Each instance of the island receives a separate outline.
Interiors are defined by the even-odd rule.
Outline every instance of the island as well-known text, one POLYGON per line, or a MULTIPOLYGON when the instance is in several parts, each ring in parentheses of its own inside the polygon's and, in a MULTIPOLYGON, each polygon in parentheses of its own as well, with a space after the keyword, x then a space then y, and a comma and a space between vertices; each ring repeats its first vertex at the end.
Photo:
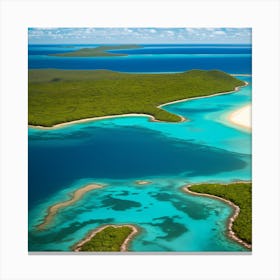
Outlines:
POLYGON ((138 233, 138 229, 133 225, 106 225, 89 233, 88 236, 73 247, 73 250, 77 252, 81 251, 90 252, 123 252, 128 250, 128 245, 134 236, 138 233))
POLYGON ((223 184, 206 184, 188 185, 183 187, 183 191, 190 193, 188 194, 206 196, 213 198, 218 199, 230 205, 234 209, 234 213, 228 222, 228 233, 229 237, 241 244, 245 247, 249 249, 251 248, 252 240, 252 182, 235 182, 237 183, 223 184))
POLYGON ((135 45, 119 45, 117 46, 101 46, 93 48, 83 48, 70 52, 63 53, 49 54, 49 56, 53 56, 70 57, 103 57, 122 56, 127 56, 127 54, 122 54, 106 52, 108 51, 115 50, 132 49, 141 48, 141 46, 135 45))
POLYGON ((43 222, 38 225, 37 226, 37 230, 45 230, 47 225, 52 221, 54 217, 58 212, 60 210, 73 204, 79 200, 87 193, 93 190, 102 188, 103 186, 104 185, 96 184, 90 184, 82 187, 70 194, 70 199, 62 202, 57 203, 48 208, 48 212, 43 221, 43 222))
POLYGON ((152 182, 151 181, 143 180, 138 180, 134 182, 136 183, 135 184, 140 186, 147 185, 151 184, 152 182))
POLYGON ((192 70, 181 73, 163 74, 136 74, 122 73, 106 70, 71 70, 40 69, 36 70, 29 70, 28 101, 28 124, 39 127, 52 127, 78 121, 88 121, 97 118, 111 117, 123 115, 140 115, 149 116, 151 120, 156 121, 174 122, 185 121, 183 117, 170 113, 162 108, 164 105, 193 98, 204 97, 213 95, 229 93, 236 90, 240 87, 246 85, 246 83, 228 74, 218 70, 192 70))

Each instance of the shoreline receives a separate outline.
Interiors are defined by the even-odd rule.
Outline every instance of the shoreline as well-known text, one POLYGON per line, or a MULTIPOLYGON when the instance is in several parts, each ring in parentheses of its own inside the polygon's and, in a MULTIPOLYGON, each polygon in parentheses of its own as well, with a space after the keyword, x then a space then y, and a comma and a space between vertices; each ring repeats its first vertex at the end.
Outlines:
POLYGON ((253 75, 251 74, 240 74, 236 73, 238 74, 235 73, 233 74, 229 74, 232 76, 239 76, 250 77, 253 75))
POLYGON ((243 106, 231 112, 227 117, 228 122, 234 125, 247 130, 248 131, 252 131, 251 118, 251 107, 252 109, 251 103, 248 104, 243 106))
MULTIPOLYGON (((233 223, 238 216, 240 211, 240 208, 232 202, 221 197, 205 193, 197 193, 190 190, 189 189, 190 187, 196 185, 194 184, 189 184, 182 187, 182 189, 183 191, 192 195, 199 196, 203 196, 216 199, 217 200, 219 200, 227 204, 232 208, 233 208, 234 212, 228 219, 227 231, 227 235, 233 240, 237 242, 243 246, 248 249, 252 249, 252 245, 247 243, 238 237, 232 229, 233 225, 233 223)), ((238 182, 234 182, 236 183, 240 183, 239 180, 238 182)))
POLYGON ((249 83, 245 81, 243 82, 245 83, 244 85, 235 87, 234 90, 226 92, 216 93, 211 95, 205 96, 194 97, 178 100, 176 101, 172 101, 158 106, 160 109, 160 107, 174 104, 186 101, 192 100, 205 98, 209 98, 217 96, 224 95, 232 93, 239 91, 241 87, 246 87, 249 83))
MULTIPOLYGON (((142 116, 149 117, 150 121, 155 122, 161 122, 165 123, 167 121, 161 121, 157 120, 154 116, 148 114, 134 113, 130 113, 128 114, 112 115, 97 117, 88 118, 84 119, 76 120, 68 122, 57 124, 50 127, 32 125, 28 125, 28 127, 43 130, 48 130, 57 129, 70 125, 80 123, 96 121, 105 119, 116 118, 125 117, 142 116)), ((165 106, 181 102, 198 99, 205 98, 209 98, 217 96, 222 95, 228 94, 236 92, 240 90, 240 88, 248 86, 248 82, 244 81, 245 84, 240 86, 235 87, 234 90, 226 92, 211 94, 213 95, 195 97, 187 98, 169 102, 159 105, 156 107, 160 109, 165 106)), ((178 116, 182 119, 178 122, 169 122, 175 124, 187 121, 189 120, 179 115, 178 116)))
POLYGON ((84 186, 76 190, 69 195, 71 195, 70 199, 60 202, 57 203, 49 207, 46 215, 43 220, 43 222, 37 225, 36 228, 38 230, 45 230, 45 227, 49 224, 59 211, 60 209, 65 208, 73 204, 79 200, 87 193, 93 190, 103 188, 104 186, 105 185, 94 184, 90 184, 85 186, 84 186))
MULTIPOLYGON (((132 231, 126 238, 120 247, 120 252, 125 252, 129 249, 128 248, 129 243, 136 234, 140 232, 139 231, 138 229, 135 225, 127 224, 117 225, 111 224, 107 224, 107 225, 100 227, 90 232, 87 236, 72 247, 75 252, 80 252, 81 247, 87 242, 91 240, 98 232, 100 232, 108 227, 112 227, 117 228, 127 226, 125 227, 129 227, 133 230, 132 231)), ((96 251, 91 251, 94 252, 96 251)))
MULTIPOLYGON (((150 121, 155 122, 165 122, 163 121, 156 120, 154 116, 148 114, 134 113, 128 113, 130 114, 111 115, 106 116, 89 118, 67 122, 59 124, 49 127, 40 126, 28 125, 28 127, 43 130, 49 130, 62 128, 73 124, 91 122, 106 119, 118 118, 125 117, 134 117, 132 116, 139 117, 149 117, 150 121)), ((186 120, 184 117, 177 115, 182 119, 178 122, 174 122, 177 123, 178 123, 186 121, 186 120)))

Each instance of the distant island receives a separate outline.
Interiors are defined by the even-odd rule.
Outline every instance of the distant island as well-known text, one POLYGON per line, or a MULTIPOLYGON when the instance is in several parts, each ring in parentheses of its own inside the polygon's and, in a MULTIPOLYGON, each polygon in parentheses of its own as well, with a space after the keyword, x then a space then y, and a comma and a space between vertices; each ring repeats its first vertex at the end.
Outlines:
POLYGON ((83 240, 73 247, 74 251, 97 252, 123 252, 128 250, 128 244, 131 239, 138 233, 138 229, 132 225, 106 225, 92 232, 83 240))
POLYGON ((101 46, 94 48, 85 48, 79 49, 71 52, 52 54, 48 54, 51 56, 73 57, 102 57, 121 56, 128 56, 125 54, 121 54, 106 52, 112 50, 128 49, 132 49, 141 48, 141 46, 135 45, 121 45, 119 46, 101 46))
POLYGON ((246 247, 250 249, 252 242, 252 183, 236 182, 237 183, 225 184, 201 184, 185 186, 183 190, 189 193, 196 195, 202 195, 216 198, 221 200, 227 203, 234 208, 234 215, 230 218, 228 226, 228 232, 230 237, 246 247))
POLYGON ((135 114, 140 115, 148 115, 154 121, 178 122, 185 119, 180 116, 173 114, 162 109, 162 106, 176 101, 230 92, 245 84, 244 82, 230 75, 218 70, 204 71, 206 70, 193 70, 181 73, 165 74, 132 74, 122 73, 105 70, 65 70, 44 69, 40 70, 29 70, 28 103, 28 124, 35 126, 50 127, 75 121, 86 120, 103 117, 135 114))

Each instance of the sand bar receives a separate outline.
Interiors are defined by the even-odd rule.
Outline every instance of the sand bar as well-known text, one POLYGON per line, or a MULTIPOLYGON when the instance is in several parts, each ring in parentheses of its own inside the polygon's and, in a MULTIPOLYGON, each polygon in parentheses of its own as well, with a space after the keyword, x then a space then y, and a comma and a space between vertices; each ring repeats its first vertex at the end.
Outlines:
POLYGON ((235 73, 233 74, 229 74, 232 76, 239 76, 250 77, 253 75, 251 74, 242 74, 236 73, 238 74, 235 73))
MULTIPOLYGON (((182 188, 183 191, 188 193, 192 195, 199 196, 203 196, 216 199, 221 201, 227 204, 231 207, 232 207, 234 211, 233 215, 229 218, 228 223, 228 227, 227 225, 228 231, 228 235, 229 237, 243 246, 248 249, 252 249, 252 245, 247 243, 238 237, 236 235, 232 229, 234 220, 236 219, 239 214, 240 210, 240 208, 232 202, 221 197, 209 194, 203 193, 198 193, 194 192, 189 189, 192 185, 187 185, 182 188)), ((243 181, 239 181, 238 183, 242 182, 243 181)))
POLYGON ((132 239, 139 231, 136 226, 128 224, 118 225, 108 224, 110 225, 106 225, 94 230, 87 235, 86 238, 81 241, 76 245, 74 246, 74 250, 75 252, 79 252, 80 251, 82 246, 93 238, 97 233, 102 231, 108 227, 112 227, 116 228, 123 227, 129 227, 133 230, 132 231, 127 237, 122 244, 120 248, 121 253, 122 252, 126 252, 128 249, 128 247, 129 243, 132 239))
POLYGON ((140 181, 135 181, 135 184, 140 185, 147 185, 153 183, 151 181, 139 180, 140 181))
POLYGON ((251 123, 251 104, 249 104, 231 113, 228 117, 228 121, 233 124, 245 129, 249 131, 251 131, 252 128, 251 123))
POLYGON ((104 187, 103 185, 95 184, 89 184, 75 191, 71 194, 71 198, 69 200, 58 203, 53 205, 54 206, 49 207, 47 215, 45 217, 43 222, 37 226, 37 229, 40 230, 44 230, 47 225, 51 222, 54 217, 58 212, 61 209, 69 206, 73 204, 79 200, 87 193, 90 191, 104 187))

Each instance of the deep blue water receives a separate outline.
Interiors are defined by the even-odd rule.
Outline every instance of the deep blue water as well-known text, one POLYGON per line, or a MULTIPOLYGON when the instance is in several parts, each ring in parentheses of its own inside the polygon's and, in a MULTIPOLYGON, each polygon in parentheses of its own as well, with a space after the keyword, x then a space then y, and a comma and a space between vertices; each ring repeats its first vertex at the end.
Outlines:
POLYGON ((29 183, 30 187, 29 198, 29 207, 31 208, 39 201, 68 185, 78 178, 87 178, 92 177, 97 178, 120 179, 138 178, 156 176, 174 176, 187 171, 190 177, 201 176, 214 176, 220 173, 244 168, 246 164, 245 155, 197 143, 191 140, 185 141, 167 137, 159 133, 140 127, 112 127, 108 128, 94 127, 88 127, 80 131, 64 135, 55 134, 50 137, 47 132, 34 136, 29 136, 29 183))
POLYGON ((221 45, 223 46, 213 45, 204 46, 198 45, 190 45, 192 46, 184 45, 178 45, 170 47, 171 46, 151 46, 149 45, 142 48, 125 50, 112 50, 107 52, 113 53, 124 54, 252 54, 251 46, 241 46, 239 45, 235 46, 231 46, 221 45))
POLYGON ((144 48, 136 49, 112 51, 118 53, 124 53, 128 54, 127 56, 115 57, 64 57, 50 56, 49 54, 68 52, 85 47, 94 47, 97 45, 72 45, 68 46, 62 45, 30 45, 28 59, 29 69, 40 68, 75 69, 106 69, 123 72, 181 72, 193 69, 205 69, 203 70, 218 69, 230 73, 241 73, 250 74, 252 70, 251 63, 251 45, 156 45, 141 45, 144 48))

